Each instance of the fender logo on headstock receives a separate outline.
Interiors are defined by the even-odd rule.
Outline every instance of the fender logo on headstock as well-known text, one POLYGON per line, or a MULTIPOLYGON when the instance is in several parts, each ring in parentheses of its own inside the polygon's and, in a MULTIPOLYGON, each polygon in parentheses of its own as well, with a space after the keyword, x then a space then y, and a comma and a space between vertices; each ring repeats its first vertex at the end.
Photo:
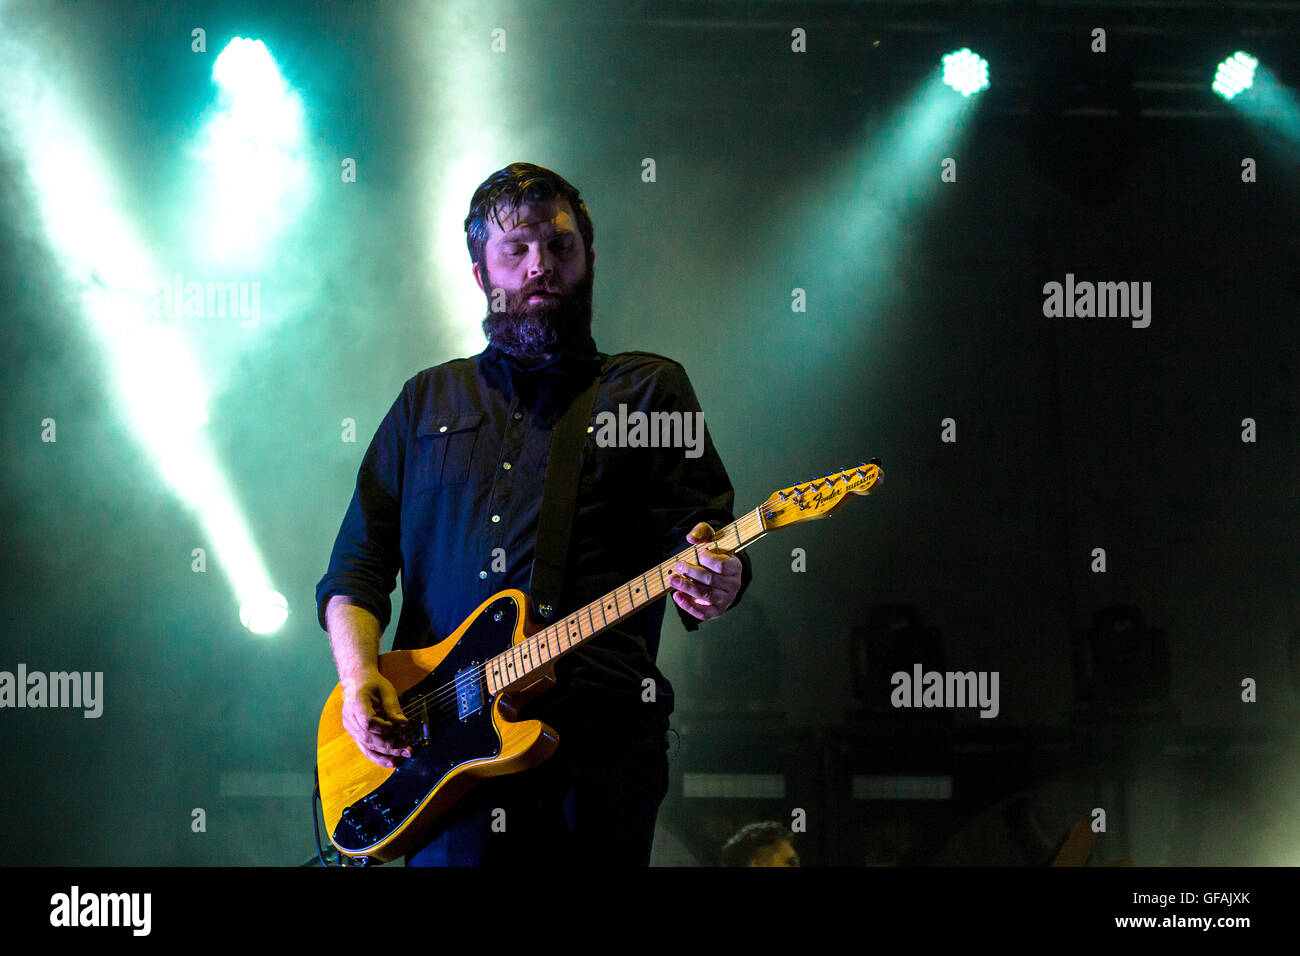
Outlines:
POLYGON ((775 493, 765 502, 762 511, 764 519, 775 526, 809 518, 821 517, 830 514, 842 504, 846 493, 871 494, 883 480, 878 459, 873 459, 872 464, 860 463, 859 467, 829 474, 820 479, 801 483, 775 493), (791 510, 789 505, 794 505, 796 510, 791 510))

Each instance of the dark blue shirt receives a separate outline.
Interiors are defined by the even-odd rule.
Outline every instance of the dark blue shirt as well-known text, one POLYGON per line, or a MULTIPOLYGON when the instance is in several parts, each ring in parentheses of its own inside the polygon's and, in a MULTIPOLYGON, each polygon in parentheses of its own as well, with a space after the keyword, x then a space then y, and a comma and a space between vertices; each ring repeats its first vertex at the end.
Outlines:
MULTIPOLYGON (((403 603, 393 643, 394 650, 422 647, 449 636, 487 597, 509 587, 528 592, 534 544, 552 429, 574 394, 591 379, 586 370, 601 370, 592 426, 602 412, 701 411, 684 367, 662 356, 638 351, 606 356, 588 339, 586 347, 529 370, 495 348, 424 370, 408 380, 379 427, 363 459, 354 493, 316 595, 321 626, 325 628, 325 608, 332 595, 346 595, 388 626, 396 577, 402 571, 403 603)), ((683 447, 604 447, 590 431, 584 447, 565 596, 557 612, 565 616, 689 546, 685 534, 700 521, 716 529, 733 521, 734 488, 705 428, 701 455, 692 458, 683 447)), ((673 688, 655 665, 667 597, 630 616, 557 662, 557 687, 538 697, 526 714, 544 719, 560 730, 593 717, 643 711, 643 679, 652 678, 663 717, 673 710, 673 688)), ((750 560, 742 551, 742 595, 751 578, 750 560)), ((701 624, 674 605, 688 631, 701 624)))

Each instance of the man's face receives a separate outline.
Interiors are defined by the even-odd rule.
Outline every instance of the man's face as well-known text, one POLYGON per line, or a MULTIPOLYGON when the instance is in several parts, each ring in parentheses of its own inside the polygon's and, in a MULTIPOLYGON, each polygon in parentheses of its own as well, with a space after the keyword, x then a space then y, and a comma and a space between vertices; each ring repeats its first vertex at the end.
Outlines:
POLYGON ((482 326, 489 341, 507 353, 524 358, 539 359, 586 340, 590 332, 594 250, 587 250, 566 199, 526 204, 504 215, 500 224, 488 217, 488 238, 484 251, 484 269, 473 263, 474 278, 487 297, 488 311, 482 326))
POLYGON ((801 864, 791 842, 782 840, 775 844, 763 848, 754 855, 750 862, 749 866, 766 867, 797 867, 801 864))

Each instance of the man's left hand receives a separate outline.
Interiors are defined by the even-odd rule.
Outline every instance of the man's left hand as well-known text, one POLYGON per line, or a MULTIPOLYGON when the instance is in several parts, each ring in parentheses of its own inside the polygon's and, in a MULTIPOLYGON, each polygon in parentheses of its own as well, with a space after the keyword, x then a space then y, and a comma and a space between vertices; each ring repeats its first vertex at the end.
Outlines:
MULTIPOLYGON (((675 573, 668 578, 673 590, 673 600, 687 613, 702 621, 718 617, 732 605, 740 589, 743 563, 729 552, 710 549, 699 556, 703 566, 687 561, 678 561, 674 566, 675 573)), ((706 523, 699 523, 687 536, 688 544, 695 545, 713 540, 713 529, 706 523)))

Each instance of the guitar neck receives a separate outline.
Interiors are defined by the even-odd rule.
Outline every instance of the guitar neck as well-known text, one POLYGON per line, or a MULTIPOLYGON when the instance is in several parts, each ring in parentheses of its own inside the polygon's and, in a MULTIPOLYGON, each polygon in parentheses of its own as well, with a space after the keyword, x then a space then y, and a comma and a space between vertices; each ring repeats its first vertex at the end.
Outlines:
POLYGON ((573 613, 516 644, 509 650, 485 662, 484 668, 488 693, 493 694, 511 685, 531 683, 544 668, 608 628, 662 597, 671 589, 667 581, 677 562, 685 560, 701 566, 701 554, 715 547, 725 551, 738 552, 767 533, 761 506, 716 532, 712 541, 692 546, 573 613))

